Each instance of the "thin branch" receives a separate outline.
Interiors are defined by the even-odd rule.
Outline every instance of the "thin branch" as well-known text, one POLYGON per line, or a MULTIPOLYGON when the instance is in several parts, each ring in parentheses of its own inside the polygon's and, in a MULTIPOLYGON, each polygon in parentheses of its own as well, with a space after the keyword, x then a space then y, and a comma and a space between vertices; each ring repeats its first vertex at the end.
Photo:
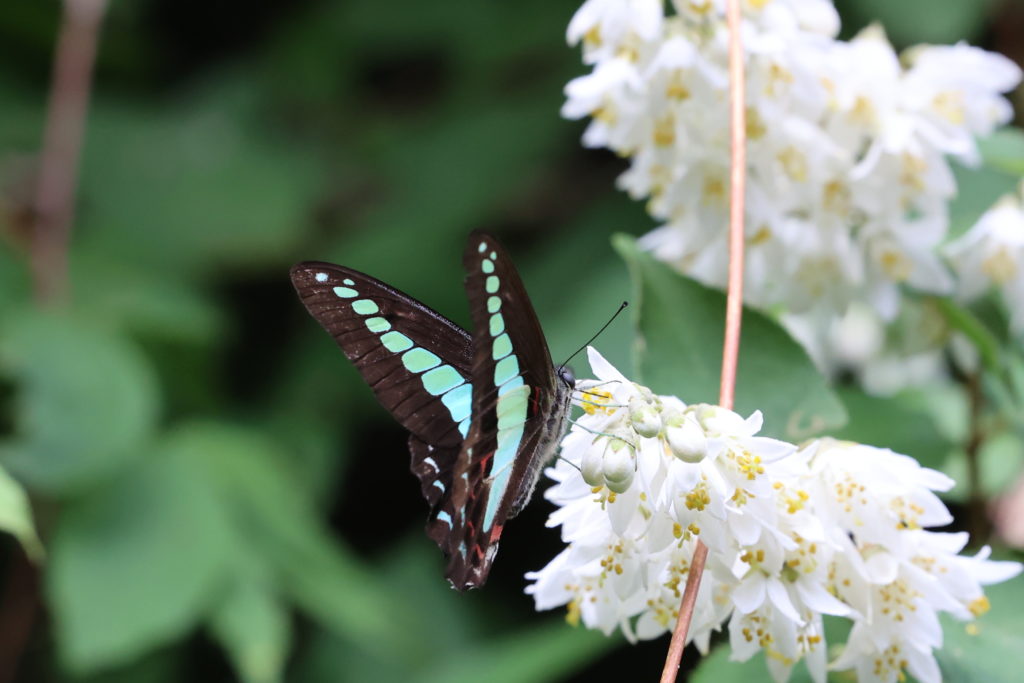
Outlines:
POLYGON ((64 301, 68 296, 68 251, 73 220, 79 161, 99 32, 108 0, 66 0, 57 44, 39 172, 34 200, 34 222, 32 236, 31 260, 35 295, 38 302, 47 304, 64 301))
POLYGON ((967 378, 966 385, 970 411, 969 437, 965 446, 968 492, 968 530, 972 539, 986 538, 991 530, 986 508, 986 502, 981 480, 980 452, 983 444, 985 435, 982 423, 984 401, 979 370, 971 373, 967 378))
MULTIPOLYGON (((68 252, 73 221, 79 161, 99 33, 108 0, 65 0, 61 25, 56 47, 41 157, 33 202, 33 219, 30 254, 34 296, 39 305, 58 304, 68 299, 68 252)), ((10 559, 0 611, 0 682, 15 681, 22 655, 30 640, 39 604, 39 571, 21 549, 17 549, 10 559)))
MULTIPOLYGON (((746 129, 743 57, 740 35, 740 15, 739 0, 727 0, 727 21, 729 29, 730 121, 730 206, 729 229, 729 267, 725 330, 719 404, 728 409, 733 408, 741 328, 744 260, 744 203, 746 162, 745 135, 746 129)), ((708 552, 707 547, 698 539, 688 575, 678 617, 661 677, 661 683, 675 683, 688 634, 708 552)))

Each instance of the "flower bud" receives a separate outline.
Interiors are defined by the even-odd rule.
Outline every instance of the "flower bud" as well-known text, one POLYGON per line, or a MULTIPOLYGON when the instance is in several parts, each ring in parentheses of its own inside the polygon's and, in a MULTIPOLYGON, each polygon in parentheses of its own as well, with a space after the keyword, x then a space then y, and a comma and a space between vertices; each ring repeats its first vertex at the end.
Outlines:
POLYGON ((657 436, 661 429, 661 421, 657 412, 651 404, 639 396, 632 396, 629 401, 629 412, 630 420, 634 430, 641 436, 648 438, 657 436))
POLYGON ((665 435, 668 444, 674 455, 685 462, 692 463, 700 462, 707 454, 707 440, 704 431, 693 416, 676 413, 666 421, 665 435))
POLYGON ((591 447, 585 449, 582 456, 580 467, 581 473, 584 480, 589 486, 600 486, 604 485, 603 467, 603 455, 601 449, 595 445, 591 445, 591 447))
POLYGON ((605 452, 603 458, 603 473, 608 488, 619 493, 624 492, 632 481, 636 466, 632 447, 620 440, 613 440, 605 452))

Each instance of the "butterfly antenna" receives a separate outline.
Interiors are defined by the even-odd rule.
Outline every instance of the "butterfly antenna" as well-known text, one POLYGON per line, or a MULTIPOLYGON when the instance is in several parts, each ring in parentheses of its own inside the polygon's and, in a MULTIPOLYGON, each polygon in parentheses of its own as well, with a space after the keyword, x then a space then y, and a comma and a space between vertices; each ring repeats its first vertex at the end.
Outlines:
POLYGON ((583 345, 578 349, 563 362, 559 366, 559 372, 578 354, 593 342, 615 319, 628 305, 628 301, 623 301, 618 309, 602 327, 583 345))

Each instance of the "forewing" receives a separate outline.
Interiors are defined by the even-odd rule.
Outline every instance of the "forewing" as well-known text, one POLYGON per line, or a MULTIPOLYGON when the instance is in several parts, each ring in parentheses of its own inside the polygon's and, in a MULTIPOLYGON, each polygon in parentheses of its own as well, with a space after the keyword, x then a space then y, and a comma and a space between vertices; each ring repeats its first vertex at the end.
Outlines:
POLYGON ((465 330, 418 301, 367 275, 342 266, 318 262, 303 262, 291 268, 292 281, 303 303, 314 318, 324 327, 359 371, 382 405, 419 440, 435 448, 458 449, 469 430, 472 401, 470 378, 472 362, 472 340, 465 330))

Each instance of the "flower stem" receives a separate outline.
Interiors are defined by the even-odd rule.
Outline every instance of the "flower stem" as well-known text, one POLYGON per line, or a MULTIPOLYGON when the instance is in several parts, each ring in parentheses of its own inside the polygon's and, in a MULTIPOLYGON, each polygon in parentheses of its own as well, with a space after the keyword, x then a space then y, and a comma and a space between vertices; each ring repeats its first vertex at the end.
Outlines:
POLYGON ((971 538, 976 540, 987 537, 991 530, 986 512, 986 502, 981 480, 980 452, 985 436, 982 424, 984 399, 981 386, 980 371, 975 371, 968 376, 966 385, 970 409, 970 432, 965 448, 967 471, 968 499, 968 528, 971 538))
MULTIPOLYGON (((744 204, 746 161, 745 136, 746 129, 743 57, 740 33, 740 13, 739 0, 727 0, 727 22, 729 30, 730 152, 729 265, 725 328, 719 404, 728 409, 733 408, 741 328, 744 260, 744 204)), ((672 637, 661 678, 661 683, 674 683, 677 676, 691 621, 708 551, 707 547, 698 539, 672 637)))
MULTIPOLYGON (((41 306, 63 303, 68 297, 68 251, 73 220, 79 161, 99 33, 108 0, 65 0, 55 55, 40 162, 33 201, 33 219, 30 256, 35 301, 41 306)), ((16 549, 9 560, 0 612, 0 683, 15 680, 24 650, 29 644, 39 605, 39 572, 22 549, 16 549)))

